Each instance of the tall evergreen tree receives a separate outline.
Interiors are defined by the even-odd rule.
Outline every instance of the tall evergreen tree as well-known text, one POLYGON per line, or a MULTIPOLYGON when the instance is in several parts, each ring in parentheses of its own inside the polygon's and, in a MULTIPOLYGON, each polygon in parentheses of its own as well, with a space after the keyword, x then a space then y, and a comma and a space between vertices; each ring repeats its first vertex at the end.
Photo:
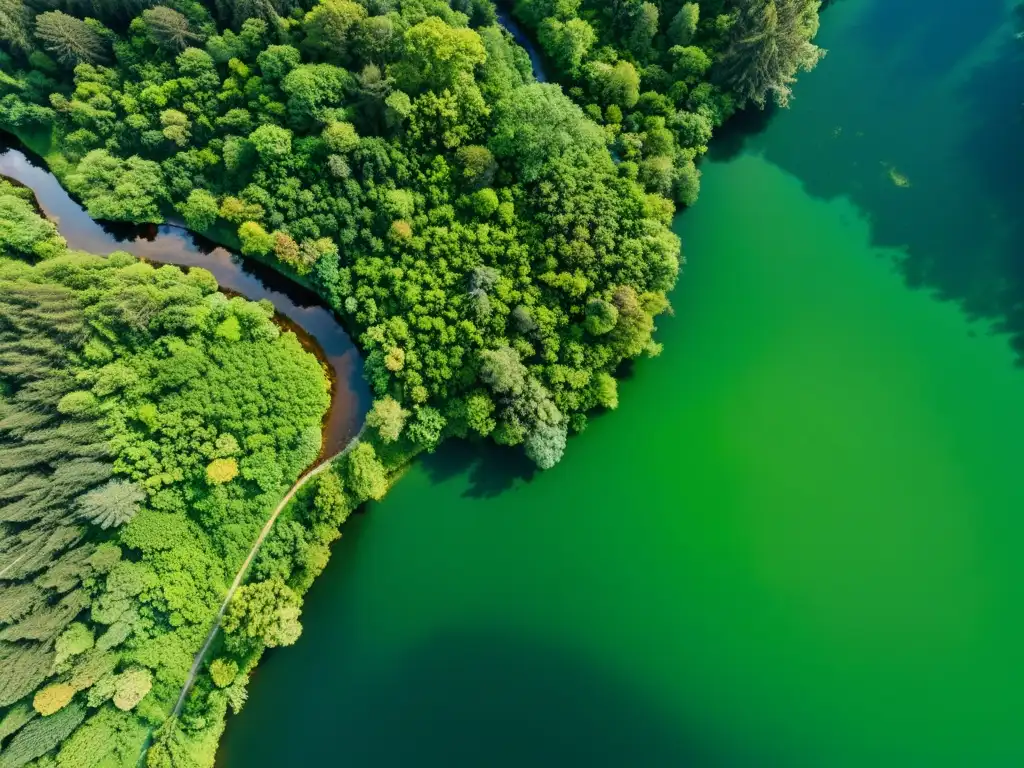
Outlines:
POLYGON ((85 22, 60 11, 48 11, 36 17, 36 36, 42 43, 44 47, 62 63, 72 67, 82 63, 99 63, 107 60, 107 52, 105 42, 98 32, 85 22))
POLYGON ((116 480, 111 481, 84 494, 79 500, 79 513, 82 518, 105 529, 122 525, 130 520, 138 510, 139 505, 145 497, 143 491, 134 483, 116 480))
POLYGON ((733 33, 731 43, 716 72, 717 77, 741 98, 764 107, 769 97, 784 108, 788 103, 797 70, 811 70, 826 53, 811 42, 817 31, 820 0, 744 0, 733 33))
POLYGON ((22 0, 0 0, 0 42, 6 43, 11 49, 23 52, 28 52, 32 46, 29 31, 30 12, 22 0))
POLYGON ((192 44, 202 40, 202 36, 195 33, 191 30, 187 18, 179 12, 165 6, 157 6, 142 12, 142 17, 154 42, 167 49, 175 52, 180 51, 192 44))

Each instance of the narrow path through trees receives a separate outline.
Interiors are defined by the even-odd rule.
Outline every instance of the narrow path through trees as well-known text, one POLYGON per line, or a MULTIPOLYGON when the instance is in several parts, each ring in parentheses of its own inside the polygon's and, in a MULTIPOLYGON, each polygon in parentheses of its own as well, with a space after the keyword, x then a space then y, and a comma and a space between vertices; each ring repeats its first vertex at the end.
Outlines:
MULTIPOLYGON (((220 628, 223 617, 232 598, 241 584, 252 561, 280 514, 298 491, 310 480, 326 469, 330 464, 344 456, 357 445, 366 428, 365 423, 354 438, 337 454, 303 475, 292 487, 279 504, 264 526, 245 560, 238 571, 221 605, 203 645, 197 654, 171 715, 172 719, 178 717, 205 657, 220 628)), ((547 82, 540 52, 526 33, 499 4, 499 23, 512 34, 518 44, 529 53, 535 76, 539 82, 547 82)))
POLYGON ((261 530, 249 552, 236 574, 224 598, 204 643, 197 654, 171 715, 172 719, 178 717, 205 657, 220 628, 223 617, 235 593, 241 584, 249 567, 280 514, 300 489, 308 482, 327 469, 331 464, 344 456, 358 444, 366 428, 365 423, 359 431, 340 452, 329 458, 299 478, 279 503, 261 530))
POLYGON ((3 577, 6 572, 11 569, 19 563, 23 559, 28 556, 28 551, 22 554, 0 571, 0 577, 3 577))

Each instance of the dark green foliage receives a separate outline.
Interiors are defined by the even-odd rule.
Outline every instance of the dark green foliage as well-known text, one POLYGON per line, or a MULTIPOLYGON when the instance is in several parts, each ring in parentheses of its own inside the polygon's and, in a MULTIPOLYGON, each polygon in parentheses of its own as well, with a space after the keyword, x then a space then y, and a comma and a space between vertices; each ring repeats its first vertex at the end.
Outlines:
POLYGON ((107 58, 106 48, 103 38, 95 29, 85 22, 60 11, 49 11, 39 15, 35 21, 35 35, 45 48, 59 61, 69 67, 82 63, 99 63, 107 58))
POLYGON ((514 13, 531 29, 563 84, 588 115, 602 124, 625 173, 638 180, 648 191, 688 206, 696 200, 700 179, 694 162, 706 151, 711 131, 747 102, 763 107, 770 96, 785 106, 796 71, 813 67, 823 53, 810 42, 818 29, 818 0, 703 0, 699 2, 645 2, 641 0, 516 0, 514 13))
MULTIPOLYGON (((0 374, 4 394, 0 396, 0 462, 9 477, 0 496, 0 519, 19 525, 16 533, 0 536, 0 617, 5 676, 0 707, 31 692, 51 674, 54 659, 52 643, 89 603, 88 594, 74 589, 89 570, 84 561, 92 552, 91 544, 81 541, 85 530, 74 523, 68 510, 76 497, 110 476, 109 451, 95 415, 61 416, 56 405, 74 385, 68 366, 69 355, 75 355, 88 334, 74 293, 62 287, 11 279, 11 271, 0 277, 0 374), (33 582, 14 582, 36 574, 33 582)), ((44 227, 30 230, 44 240, 53 241, 44 227)))
POLYGON ((720 78, 743 99, 748 99, 763 107, 770 97, 781 106, 787 105, 797 70, 811 70, 825 53, 810 42, 817 32, 820 0, 743 0, 736 23, 733 28, 730 45, 721 61, 720 78))
POLYGON ((22 0, 0 0, 0 39, 7 43, 12 49, 24 53, 30 51, 32 45, 28 31, 31 14, 30 10, 22 0))
POLYGON ((0 624, 11 624, 41 605, 44 600, 44 592, 32 583, 5 585, 0 592, 0 624))
POLYGON ((37 714, 33 708, 26 702, 21 702, 9 708, 4 716, 0 721, 0 742, 3 742, 9 736, 35 717, 37 714))
MULTIPOLYGON (((134 766, 151 722, 168 711, 229 579, 278 494, 318 455, 319 424, 329 398, 322 369, 291 334, 281 334, 267 307, 216 293, 216 281, 202 270, 158 269, 121 254, 107 259, 63 252, 63 244, 28 211, 29 235, 54 247, 36 266, 0 258, 0 573, 0 709, 28 699, 46 716, 30 721, 21 704, 10 710, 2 728, 13 736, 0 752, 0 766, 22 765, 59 745, 74 731, 56 759, 60 766, 88 765, 102 753, 134 766), (206 480, 207 464, 228 457, 242 467, 240 475, 213 489, 206 480), (84 704, 104 709, 80 728, 84 704), (108 707, 138 713, 112 719, 108 707)), ((282 576, 308 581, 327 558, 303 545, 309 556, 282 560, 282 576)), ((259 639, 280 643, 297 632, 298 622, 286 611, 259 639)), ((0 203, 14 208, 26 199, 16 187, 0 186, 0 203)), ((26 241, 19 253, 38 254, 37 242, 26 241)))
POLYGON ((88 595, 81 591, 75 591, 63 597, 57 604, 41 607, 15 624, 0 630, 0 641, 35 641, 49 646, 57 637, 89 603, 88 595))
POLYGON ((49 716, 35 718, 14 735, 10 743, 0 754, 0 768, 19 768, 34 759, 48 752, 69 736, 85 717, 85 709, 81 704, 74 703, 49 716))
POLYGON ((667 30, 668 43, 672 45, 687 46, 694 38, 700 18, 700 5, 695 2, 688 2, 683 4, 671 21, 667 30))
POLYGON ((50 674, 54 657, 54 652, 42 644, 24 644, 0 642, 0 665, 4 670, 4 675, 0 677, 0 706, 6 706, 16 702, 37 689, 50 674))

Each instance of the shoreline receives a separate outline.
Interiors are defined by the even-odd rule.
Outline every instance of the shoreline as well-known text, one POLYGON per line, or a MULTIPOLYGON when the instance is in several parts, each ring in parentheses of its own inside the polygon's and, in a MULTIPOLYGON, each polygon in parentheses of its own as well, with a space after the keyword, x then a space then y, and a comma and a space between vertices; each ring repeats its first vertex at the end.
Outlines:
MULTIPOLYGON (((101 222, 92 218, 63 182, 48 157, 36 151, 26 137, 7 131, 0 131, 10 137, 8 152, 20 153, 28 165, 38 167, 58 183, 61 191, 79 210, 72 215, 80 216, 103 234, 87 233, 82 237, 101 237, 112 250, 123 250, 150 264, 177 266, 185 271, 196 266, 206 269, 218 280, 218 291, 229 297, 238 296, 254 302, 269 300, 274 306, 274 322, 281 330, 293 332, 303 347, 318 359, 327 376, 331 401, 322 423, 321 451, 311 468, 318 466, 343 447, 360 428, 371 400, 362 373, 362 355, 337 313, 320 297, 309 283, 287 273, 265 260, 242 255, 227 243, 193 231, 173 219, 160 223, 101 222), (123 241, 105 228, 104 224, 132 228, 134 237, 123 241), (168 246, 176 246, 174 254, 168 246)), ((95 244, 71 242, 65 229, 76 225, 58 210, 64 201, 45 200, 46 192, 16 176, 0 173, 4 177, 32 191, 36 206, 46 218, 54 222, 72 249, 94 252, 95 244)))

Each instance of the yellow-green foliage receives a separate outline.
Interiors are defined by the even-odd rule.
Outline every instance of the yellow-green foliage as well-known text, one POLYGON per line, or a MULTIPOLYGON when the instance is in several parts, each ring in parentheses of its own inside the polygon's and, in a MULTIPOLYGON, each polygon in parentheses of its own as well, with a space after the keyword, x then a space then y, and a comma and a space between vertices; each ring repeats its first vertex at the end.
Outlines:
POLYGON ((230 482, 238 475, 238 466, 235 458, 216 458, 206 467, 206 476, 210 483, 218 485, 230 482))
MULTIPOLYGON (((135 764, 150 727, 165 718, 212 620, 226 583, 241 561, 282 483, 291 482, 318 454, 305 433, 316 433, 328 402, 328 383, 319 364, 291 334, 281 334, 266 307, 216 293, 212 277, 201 269, 191 276, 174 267, 153 268, 124 253, 105 259, 64 251, 34 265, 0 257, 0 402, 5 424, 0 431, 0 516, 6 524, 0 562, 0 670, 1 768, 17 768, 63 744, 56 757, 59 768, 90 765, 104 755, 118 764, 135 764), (239 411, 260 416, 239 420, 239 411)), ((279 642, 297 634, 297 605, 282 612, 271 634, 279 642)), ((308 573, 308 564, 284 558, 279 564, 282 574, 308 573)), ((50 227, 39 225, 28 230, 28 237, 52 243, 50 227)), ((34 244, 29 241, 18 255, 34 258, 34 244)), ((8 194, 16 207, 24 197, 8 194)))
POLYGON ((0 177, 0 256, 19 258, 48 258, 63 252, 66 246, 65 241, 58 233, 55 225, 41 218, 36 214, 33 206, 34 198, 30 190, 15 185, 0 177))
POLYGON ((133 668, 122 673, 115 678, 115 690, 112 700, 116 707, 124 711, 133 709, 148 694, 152 687, 152 676, 149 670, 141 668, 133 668))
POLYGON ((238 667, 237 662, 232 659, 217 658, 211 663, 210 668, 211 679, 218 688, 223 688, 231 684, 234 680, 238 672, 238 667))
POLYGON ((66 683, 54 683, 37 692, 33 699, 33 707, 40 714, 44 716, 51 715, 69 704, 76 692, 74 687, 66 683))

